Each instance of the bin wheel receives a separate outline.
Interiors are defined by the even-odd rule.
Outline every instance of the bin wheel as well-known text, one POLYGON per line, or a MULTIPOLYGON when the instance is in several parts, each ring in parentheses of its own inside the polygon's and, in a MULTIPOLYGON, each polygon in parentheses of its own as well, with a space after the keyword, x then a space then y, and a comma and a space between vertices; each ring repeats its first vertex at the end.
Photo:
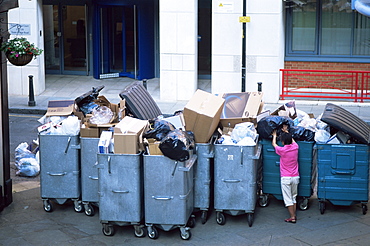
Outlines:
POLYGON ((159 236, 159 234, 157 230, 154 226, 149 226, 148 229, 148 237, 151 239, 157 239, 159 236))
POLYGON ((103 234, 106 236, 113 236, 115 234, 115 230, 113 226, 114 225, 104 224, 103 223, 102 230, 103 234))
POLYGON ((191 234, 190 230, 187 230, 183 233, 180 229, 180 233, 181 239, 185 240, 189 240, 191 238, 191 234))
POLYGON ((299 203, 298 206, 299 204, 299 209, 303 211, 303 210, 307 210, 309 206, 308 205, 308 198, 304 198, 297 203, 299 203))
POLYGON ((202 211, 201 218, 201 223, 204 224, 207 222, 207 211, 202 211))
POLYGON ((135 233, 135 237, 140 237, 138 238, 145 237, 145 230, 144 228, 139 226, 135 226, 134 233, 135 233))
POLYGON ((248 213, 247 215, 247 219, 249 227, 251 227, 253 225, 254 217, 254 213, 248 213))
POLYGON ((76 205, 75 203, 74 210, 75 212, 79 213, 83 212, 84 208, 83 210, 83 205, 81 203, 77 203, 76 205))
POLYGON ((192 214, 188 221, 186 226, 192 228, 194 228, 196 223, 195 216, 193 215, 192 214))
POLYGON ((364 216, 366 214, 368 209, 367 206, 368 205, 362 204, 362 212, 364 216))
POLYGON ((320 201, 319 204, 320 213, 323 214, 324 214, 325 210, 325 203, 322 201, 320 201))
POLYGON ((53 211, 53 207, 49 200, 44 200, 43 203, 43 207, 46 212, 51 212, 53 211))
POLYGON ((259 198, 258 203, 260 207, 267 207, 269 204, 269 199, 267 194, 263 195, 262 194, 259 198))
POLYGON ((217 224, 222 225, 224 225, 226 223, 226 219, 224 214, 221 212, 217 212, 216 215, 216 220, 217 224))
POLYGON ((88 216, 94 216, 95 214, 95 212, 93 206, 90 204, 88 204, 84 206, 85 210, 85 214, 88 216))

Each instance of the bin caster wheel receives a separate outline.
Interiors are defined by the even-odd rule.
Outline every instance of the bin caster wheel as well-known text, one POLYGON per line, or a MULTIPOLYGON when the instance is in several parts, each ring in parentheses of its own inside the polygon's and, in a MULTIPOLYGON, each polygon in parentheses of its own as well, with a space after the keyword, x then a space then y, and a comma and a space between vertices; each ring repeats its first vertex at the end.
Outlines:
POLYGON ((324 214, 325 210, 325 203, 321 201, 320 203, 319 201, 319 205, 320 213, 323 214, 324 214))
POLYGON ((226 222, 225 215, 221 212, 217 212, 216 215, 216 220, 217 224, 222 225, 224 225, 226 222))
POLYGON ((308 199, 306 198, 302 199, 304 200, 300 200, 298 206, 299 204, 299 209, 303 211, 303 210, 307 210, 308 208, 308 199))
POLYGON ((260 207, 267 207, 269 204, 269 200, 268 195, 261 195, 259 198, 258 203, 260 207))
POLYGON ((159 236, 159 234, 157 230, 154 226, 149 226, 148 229, 148 237, 151 239, 157 239, 159 236))
POLYGON ((201 218, 201 223, 204 224, 207 222, 207 211, 202 211, 201 218))
POLYGON ((79 213, 83 212, 84 208, 81 202, 82 201, 76 200, 74 200, 74 211, 78 213, 79 213))
POLYGON ((113 236, 115 234, 115 230, 113 226, 114 225, 104 224, 103 223, 102 231, 105 236, 113 236))
POLYGON ((49 200, 44 200, 43 203, 43 207, 46 212, 51 212, 53 211, 53 207, 49 200))
POLYGON ((135 237, 140 237, 138 238, 145 237, 145 229, 141 226, 134 226, 134 229, 135 237))
POLYGON ((362 212, 364 216, 366 214, 368 209, 367 206, 368 205, 362 204, 362 212))
POLYGON ((187 231, 183 232, 180 230, 180 233, 181 239, 185 240, 189 240, 191 238, 191 234, 190 230, 185 230, 187 231))
POLYGON ((91 204, 87 204, 85 205, 84 206, 85 214, 88 216, 94 216, 95 214, 95 212, 93 206, 91 204))
POLYGON ((192 228, 194 228, 196 223, 195 216, 193 215, 192 214, 188 221, 186 226, 192 228))
POLYGON ((253 223, 254 219, 254 213, 248 213, 247 218, 248 223, 249 227, 251 227, 253 223))

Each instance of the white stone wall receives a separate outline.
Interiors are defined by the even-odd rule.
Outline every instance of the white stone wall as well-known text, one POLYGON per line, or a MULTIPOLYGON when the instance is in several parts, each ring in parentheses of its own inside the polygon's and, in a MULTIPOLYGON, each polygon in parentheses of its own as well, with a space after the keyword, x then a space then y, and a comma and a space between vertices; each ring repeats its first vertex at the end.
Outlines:
MULTIPOLYGON (((45 90, 44 54, 42 54, 26 66, 18 67, 13 65, 8 62, 8 87, 9 95, 23 95, 27 96, 29 93, 29 75, 33 75, 34 92, 37 96, 45 90)), ((18 0, 19 4, 19 8, 9 10, 8 23, 26 24, 30 24, 31 35, 26 35, 22 36, 18 35, 11 35, 10 38, 21 37, 27 38, 30 42, 35 44, 39 48, 43 49, 43 34, 42 11, 42 1, 38 2, 37 0, 18 0)))
MULTIPOLYGON (((246 91, 257 91, 257 82, 263 82, 262 89, 264 93, 263 101, 272 103, 278 101, 280 88, 280 76, 279 69, 284 68, 284 24, 283 1, 279 0, 247 0, 246 15, 250 17, 250 22, 246 24, 247 28, 246 33, 246 91)), ((243 12, 242 0, 212 0, 212 93, 233 92, 241 91, 242 37, 242 24, 238 21, 243 12)))
POLYGON ((165 101, 184 100, 189 100, 197 88, 197 53, 197 40, 198 0, 159 0, 160 36, 159 40, 160 44, 160 99, 165 101))

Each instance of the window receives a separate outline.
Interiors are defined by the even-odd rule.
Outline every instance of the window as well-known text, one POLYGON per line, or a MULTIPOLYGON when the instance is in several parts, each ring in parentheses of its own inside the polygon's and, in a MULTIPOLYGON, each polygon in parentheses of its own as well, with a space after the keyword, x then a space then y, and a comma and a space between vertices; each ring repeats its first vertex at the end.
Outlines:
POLYGON ((352 61, 353 62, 359 61, 370 58, 370 18, 367 17, 351 9, 351 0, 300 0, 298 1, 287 1, 286 49, 286 60, 331 60, 335 59, 352 61))

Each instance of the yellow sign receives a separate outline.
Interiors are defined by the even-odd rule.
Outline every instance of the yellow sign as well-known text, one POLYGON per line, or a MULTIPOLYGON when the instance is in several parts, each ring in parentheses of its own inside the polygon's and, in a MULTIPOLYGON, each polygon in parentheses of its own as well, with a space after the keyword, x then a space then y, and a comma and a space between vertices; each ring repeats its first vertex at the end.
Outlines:
POLYGON ((243 16, 239 17, 239 22, 244 23, 250 22, 250 16, 243 16))

